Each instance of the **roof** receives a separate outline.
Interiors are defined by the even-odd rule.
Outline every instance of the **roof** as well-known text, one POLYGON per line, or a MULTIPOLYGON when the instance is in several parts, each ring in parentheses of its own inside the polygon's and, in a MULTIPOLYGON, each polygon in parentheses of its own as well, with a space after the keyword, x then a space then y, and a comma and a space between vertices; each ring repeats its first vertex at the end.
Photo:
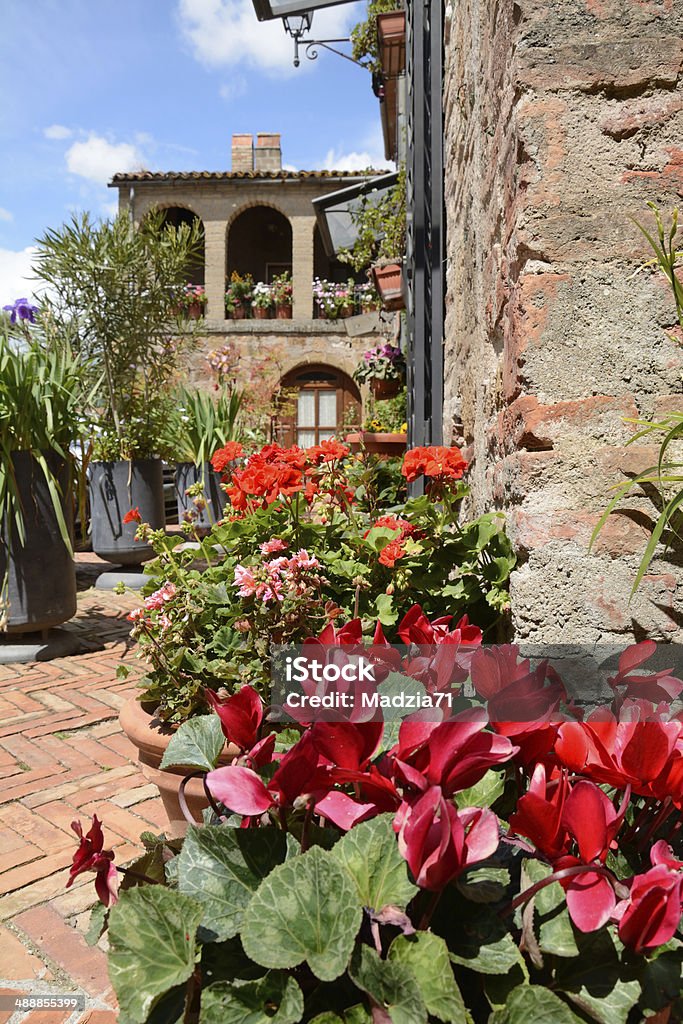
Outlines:
POLYGON ((321 170, 313 171, 244 171, 240 172, 226 171, 155 172, 151 171, 126 172, 115 174, 109 184, 111 188, 122 184, 140 182, 201 181, 277 180, 309 180, 354 179, 391 173, 387 170, 366 169, 355 171, 321 170))

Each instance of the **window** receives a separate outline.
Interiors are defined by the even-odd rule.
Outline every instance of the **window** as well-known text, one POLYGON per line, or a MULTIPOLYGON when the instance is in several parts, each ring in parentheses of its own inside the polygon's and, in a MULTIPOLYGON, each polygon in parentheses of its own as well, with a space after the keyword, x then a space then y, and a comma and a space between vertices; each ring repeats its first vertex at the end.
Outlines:
POLYGON ((284 445, 296 444, 304 448, 335 437, 341 437, 360 423, 360 395, 353 381, 343 372, 321 365, 293 371, 284 377, 280 385, 289 396, 285 401, 286 410, 280 420, 278 432, 284 445))

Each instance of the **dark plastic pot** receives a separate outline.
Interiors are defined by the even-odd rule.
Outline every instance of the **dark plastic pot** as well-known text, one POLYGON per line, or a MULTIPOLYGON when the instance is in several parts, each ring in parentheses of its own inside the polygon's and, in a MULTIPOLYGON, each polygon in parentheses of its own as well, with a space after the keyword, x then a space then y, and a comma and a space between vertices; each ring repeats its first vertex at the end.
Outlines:
MULTIPOLYGON (((2 524, 0 540, 0 583, 7 577, 9 610, 6 633, 36 632, 49 629, 71 619, 76 611, 76 579, 73 558, 62 538, 50 493, 42 469, 29 452, 12 452, 12 464, 23 511, 25 543, 22 547, 14 522, 2 524)), ((46 460, 61 489, 63 514, 68 530, 72 535, 73 507, 70 490, 71 477, 69 464, 54 453, 45 453, 46 460)))
POLYGON ((152 528, 159 529, 165 526, 162 462, 152 458, 126 461, 92 463, 90 481, 92 546, 98 556, 113 563, 125 565, 139 565, 155 556, 151 545, 135 540, 138 523, 134 522, 124 524, 123 519, 131 509, 138 508, 142 522, 149 523, 152 528))
POLYGON ((205 462, 201 468, 192 463, 180 463, 176 465, 175 482, 179 522, 183 522, 187 513, 193 513, 193 521, 197 529, 208 529, 220 519, 227 501, 227 496, 220 486, 221 476, 215 472, 210 462, 205 462), (193 498, 185 493, 191 486, 199 482, 203 477, 204 483, 203 496, 207 506, 203 509, 199 509, 194 505, 193 498))

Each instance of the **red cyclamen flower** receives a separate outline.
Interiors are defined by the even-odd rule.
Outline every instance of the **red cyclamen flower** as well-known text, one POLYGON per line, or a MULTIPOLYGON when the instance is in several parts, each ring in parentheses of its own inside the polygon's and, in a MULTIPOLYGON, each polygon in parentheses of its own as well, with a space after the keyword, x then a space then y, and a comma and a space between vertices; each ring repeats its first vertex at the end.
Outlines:
POLYGON ((117 901, 118 881, 117 871, 113 863, 115 853, 103 849, 104 842, 101 824, 95 814, 92 825, 88 833, 84 836, 80 821, 72 822, 71 827, 79 839, 79 846, 74 855, 66 887, 70 887, 77 876, 86 871, 96 871, 95 887, 98 897, 105 906, 109 907, 117 901))

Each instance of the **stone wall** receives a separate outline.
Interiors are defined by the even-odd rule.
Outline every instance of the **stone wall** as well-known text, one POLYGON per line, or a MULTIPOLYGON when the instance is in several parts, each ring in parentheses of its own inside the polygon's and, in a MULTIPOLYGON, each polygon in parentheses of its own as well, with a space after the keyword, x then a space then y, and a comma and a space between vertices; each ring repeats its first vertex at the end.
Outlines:
POLYGON ((632 219, 652 220, 645 201, 655 200, 665 213, 677 204, 683 188, 683 5, 677 0, 464 0, 447 8, 445 101, 448 249, 447 280, 445 436, 469 446, 472 459, 473 510, 503 509, 520 559, 511 586, 516 637, 549 642, 617 642, 629 636, 683 640, 680 567, 658 556, 633 600, 628 597, 649 534, 643 525, 653 516, 653 506, 645 497, 629 499, 622 513, 611 517, 592 552, 588 548, 592 531, 610 497, 610 486, 652 463, 656 447, 624 446, 636 428, 626 420, 680 407, 680 357, 667 332, 676 319, 665 281, 649 270, 636 272, 650 251, 632 219))

